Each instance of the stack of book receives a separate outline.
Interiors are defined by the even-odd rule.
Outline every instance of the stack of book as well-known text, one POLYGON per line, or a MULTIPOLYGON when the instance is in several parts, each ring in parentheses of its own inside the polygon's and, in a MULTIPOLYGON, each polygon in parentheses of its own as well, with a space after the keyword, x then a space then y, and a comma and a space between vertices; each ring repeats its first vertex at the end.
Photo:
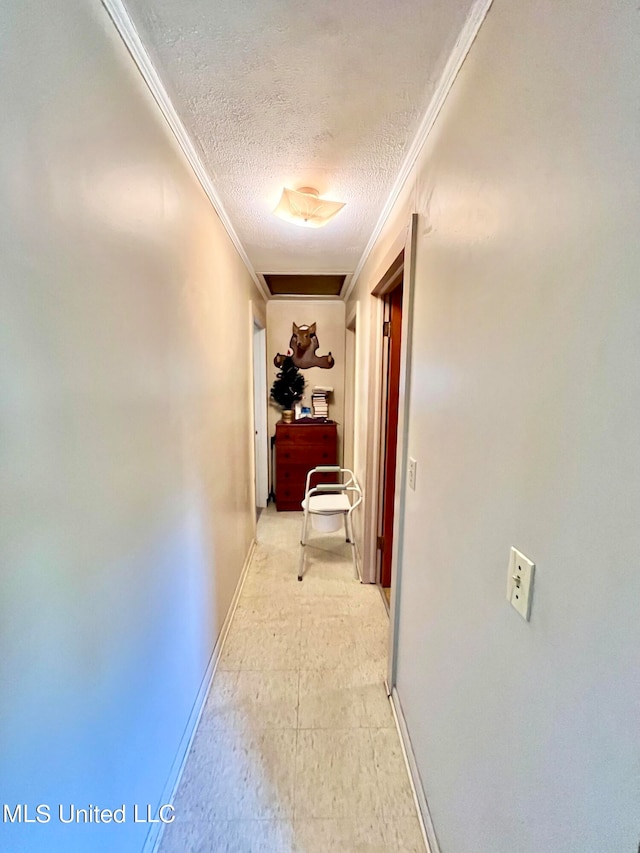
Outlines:
POLYGON ((316 386, 312 392, 311 400, 313 409, 313 418, 328 418, 328 396, 334 389, 330 387, 316 386))

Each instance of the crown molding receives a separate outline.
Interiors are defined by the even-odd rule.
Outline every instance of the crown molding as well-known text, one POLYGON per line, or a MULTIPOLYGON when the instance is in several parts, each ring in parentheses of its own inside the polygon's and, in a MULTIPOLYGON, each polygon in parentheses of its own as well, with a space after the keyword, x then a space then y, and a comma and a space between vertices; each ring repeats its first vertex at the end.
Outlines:
POLYGON ((385 204, 374 229, 353 274, 350 284, 343 297, 346 302, 354 288, 369 256, 385 225, 414 165, 425 145, 444 103, 494 0, 476 0, 469 13, 441 75, 433 95, 385 204))
POLYGON ((266 301, 270 298, 270 294, 256 272, 239 237, 232 224, 195 147, 190 135, 179 116, 124 5, 123 0, 100 0, 120 36, 189 163, 197 179, 208 198, 233 244, 262 296, 266 301))
POLYGON ((340 297, 341 298, 346 301, 346 295, 344 296, 342 291, 346 294, 351 290, 351 285, 354 277, 354 273, 350 273, 345 276, 345 280, 343 286, 341 290, 340 297))
POLYGON ((257 273, 258 278, 262 289, 264 293, 269 293, 267 300, 272 296, 269 289, 265 278, 263 273, 257 273))

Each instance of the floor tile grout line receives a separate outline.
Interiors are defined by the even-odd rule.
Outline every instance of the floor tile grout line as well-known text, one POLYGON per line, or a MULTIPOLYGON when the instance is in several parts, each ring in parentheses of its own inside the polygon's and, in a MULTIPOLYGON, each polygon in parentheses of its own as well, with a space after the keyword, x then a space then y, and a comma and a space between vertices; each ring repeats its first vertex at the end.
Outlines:
POLYGON ((293 775, 292 807, 292 827, 295 827, 297 804, 298 759, 299 739, 299 728, 296 727, 293 775))
MULTIPOLYGON (((293 610, 295 614, 293 620, 295 624, 294 634, 296 638, 297 660, 294 666, 271 667, 257 666, 245 667, 241 665, 220 671, 230 673, 229 677, 237 683, 242 677, 241 673, 297 673, 297 682, 286 681, 293 687, 296 683, 295 735, 289 735, 290 741, 294 746, 291 790, 293 799, 289 817, 283 823, 290 821, 291 843, 295 844, 295 829, 298 824, 306 819, 300 812, 299 798, 301 778, 299 768, 301 743, 307 736, 300 733, 317 731, 327 737, 329 732, 343 731, 347 738, 353 738, 356 732, 366 729, 367 735, 359 735, 369 746, 368 751, 374 763, 372 781, 375 785, 378 799, 382 800, 381 772, 376 764, 375 733, 385 731, 393 730, 393 726, 372 726, 367 716, 366 705, 362 707, 365 713, 354 717, 350 712, 348 717, 333 717, 337 721, 345 722, 349 719, 368 721, 368 725, 340 725, 337 729, 334 725, 301 727, 302 685, 304 672, 319 673, 326 672, 329 680, 336 667, 329 665, 331 656, 328 649, 320 655, 313 657, 314 663, 309 665, 303 655, 305 629, 315 622, 319 624, 336 624, 336 617, 346 625, 351 624, 360 632, 368 626, 376 629, 387 615, 386 612, 376 616, 366 598, 349 590, 342 594, 328 595, 322 588, 322 582, 311 593, 303 596, 293 584, 287 584, 278 591, 275 586, 269 594, 252 595, 255 585, 260 583, 260 573, 252 562, 250 570, 253 581, 252 586, 241 597, 239 610, 244 608, 244 616, 240 619, 234 619, 233 623, 237 629, 250 631, 265 621, 262 617, 262 610, 266 614, 270 606, 284 606, 285 610, 293 610), (319 613, 315 609, 316 605, 319 612, 325 606, 329 612, 319 613)), ((352 686, 351 679, 359 674, 362 663, 357 660, 361 654, 352 655, 352 661, 340 668, 344 674, 347 686, 336 686, 336 690, 341 694, 352 687, 357 690, 376 685, 382 687, 384 680, 383 668, 376 674, 378 666, 377 658, 367 657, 367 664, 371 663, 371 674, 365 677, 364 683, 360 684, 356 679, 352 686)), ((282 530, 277 541, 271 545, 263 540, 257 541, 261 549, 260 564, 261 568, 268 559, 268 548, 279 551, 292 550, 294 545, 284 546, 287 538, 292 538, 293 526, 289 524, 282 530)), ((385 816, 382 812, 382 801, 377 808, 384 823, 384 835, 385 849, 390 849, 387 823, 391 824, 395 819, 393 815, 385 816)), ((276 730, 293 732, 292 726, 258 726, 253 727, 258 731, 264 732, 276 730)), ((268 617, 266 621, 283 622, 292 620, 286 615, 283 621, 281 612, 273 620, 268 617)), ((276 819, 263 817, 241 819, 265 822, 276 819)), ((340 820, 328 813, 326 817, 317 820, 340 820)), ((245 702, 237 702, 235 707, 242 708, 245 702)), ((271 693, 267 692, 263 695, 270 701, 271 693)), ((333 639, 329 633, 328 643, 332 645, 333 639)), ((273 650, 273 654, 279 654, 276 644, 273 650)), ((231 821, 236 824, 241 822, 239 818, 231 821)), ((279 684, 281 680, 276 677, 274 684, 279 684)), ((322 558, 320 555, 318 563, 320 566, 322 558)), ((322 580, 324 576, 318 575, 318 579, 322 580)), ((318 779, 318 784, 322 784, 322 780, 318 779)), ((266 655, 268 661, 270 650, 266 655)), ((283 718, 276 716, 275 720, 283 718)))
POLYGON ((302 618, 301 620, 298 635, 298 663, 297 670, 298 674, 297 693, 296 721, 295 749, 294 754, 292 804, 292 827, 293 841, 295 841, 295 827, 297 804, 298 760, 299 738, 300 686, 301 661, 302 643, 302 618))
POLYGON ((384 813, 383 792, 376 755, 375 745, 370 728, 368 730, 372 753, 375 775, 376 775, 378 795, 380 799, 380 810, 383 827, 383 834, 386 842, 385 822, 387 819, 384 813))

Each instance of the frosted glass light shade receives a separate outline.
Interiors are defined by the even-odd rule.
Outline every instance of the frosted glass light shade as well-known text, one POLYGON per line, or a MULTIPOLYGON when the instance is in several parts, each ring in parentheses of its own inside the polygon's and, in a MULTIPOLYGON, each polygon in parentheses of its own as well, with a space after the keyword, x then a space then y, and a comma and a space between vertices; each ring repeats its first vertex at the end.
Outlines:
POLYGON ((320 199, 317 190, 307 187, 303 187, 297 190, 284 188, 279 202, 273 213, 283 219, 291 223, 305 227, 317 228, 326 225, 346 204, 341 202, 320 199))

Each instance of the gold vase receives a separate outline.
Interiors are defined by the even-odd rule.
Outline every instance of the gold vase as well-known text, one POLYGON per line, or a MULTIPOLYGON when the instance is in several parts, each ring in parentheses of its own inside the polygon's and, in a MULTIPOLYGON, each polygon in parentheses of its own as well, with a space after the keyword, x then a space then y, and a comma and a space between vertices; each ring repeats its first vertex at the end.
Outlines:
POLYGON ((294 419, 294 410, 288 409, 283 411, 282 415, 282 419, 284 423, 292 423, 294 419))

